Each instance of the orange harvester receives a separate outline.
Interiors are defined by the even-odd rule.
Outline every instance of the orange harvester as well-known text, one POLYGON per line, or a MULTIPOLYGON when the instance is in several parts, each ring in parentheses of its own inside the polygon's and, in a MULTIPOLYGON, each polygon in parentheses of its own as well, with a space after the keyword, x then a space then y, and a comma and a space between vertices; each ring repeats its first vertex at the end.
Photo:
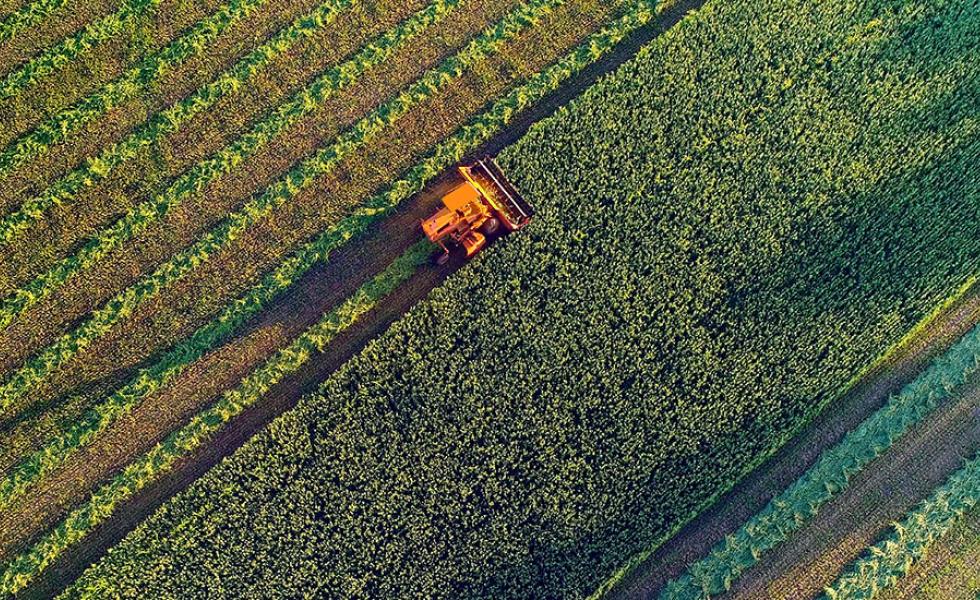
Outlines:
POLYGON ((442 198, 443 206, 432 216, 422 221, 422 229, 431 241, 439 245, 443 251, 436 256, 436 263, 443 264, 448 260, 450 253, 449 243, 465 249, 466 257, 471 257, 486 245, 488 237, 494 236, 502 226, 505 231, 514 231, 525 226, 533 215, 533 209, 506 178, 495 162, 489 158, 483 158, 468 166, 461 166, 458 170, 464 180, 442 198))

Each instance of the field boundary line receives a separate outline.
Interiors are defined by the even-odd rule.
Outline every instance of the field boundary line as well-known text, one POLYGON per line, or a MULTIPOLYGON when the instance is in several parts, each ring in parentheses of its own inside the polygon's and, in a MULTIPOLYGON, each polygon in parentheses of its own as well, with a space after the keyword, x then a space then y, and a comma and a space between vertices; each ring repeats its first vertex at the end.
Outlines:
POLYGON ((43 218, 46 211, 55 206, 62 206, 73 201, 80 190, 90 187, 109 176, 115 169, 136 156, 137 151, 151 145, 161 138, 177 132, 195 116, 209 109, 222 99, 236 92, 239 88, 292 46, 333 23, 341 12, 356 5, 360 0, 326 0, 311 11, 298 17, 227 70, 186 97, 157 113, 122 141, 113 143, 102 150, 98 155, 86 158, 84 162, 38 195, 23 202, 20 207, 0 220, 0 243, 8 244, 19 234, 43 218))
POLYGON ((11 39, 22 30, 40 23, 48 16, 65 5, 68 0, 36 0, 10 14, 0 22, 0 44, 11 39))
MULTIPOLYGON (((200 20, 173 41, 92 94, 45 120, 32 130, 13 140, 0 154, 0 177, 6 176, 13 170, 44 154, 55 144, 60 143, 82 130, 83 126, 102 116, 112 108, 135 97, 160 77, 192 57, 205 51, 208 45, 231 25, 247 17, 270 0, 230 0, 215 12, 200 20)), ((0 87, 0 100, 9 97, 6 80, 0 87)), ((157 5, 163 0, 128 0, 140 4, 157 5)))
MULTIPOLYGON (((143 398, 150 390, 159 388, 157 379, 172 369, 170 354, 152 367, 140 373, 135 381, 118 390, 97 407, 72 424, 63 434, 18 464, 0 484, 0 510, 45 474, 62 463, 75 450, 91 441, 92 437, 104 428, 133 404, 135 398, 143 398), (133 397, 134 390, 139 390, 138 396, 133 397), (151 381, 156 383, 147 387, 151 381)), ((383 34, 378 40, 396 42, 385 51, 379 50, 380 44, 370 43, 351 60, 383 60, 400 44, 414 38, 457 8, 463 0, 437 0, 402 23, 410 25, 399 31, 408 35, 383 34)), ((359 73, 346 62, 330 70, 328 74, 359 73)), ((273 279, 277 282, 292 280, 278 268, 273 279)), ((307 96, 300 94, 300 105, 307 106, 302 100, 307 96)), ((177 355, 182 358, 188 357, 182 352, 177 355)), ((179 360, 177 364, 185 364, 185 360, 179 360)))
POLYGON ((868 548, 861 557, 852 562, 826 590, 821 600, 843 600, 849 598, 874 598, 881 591, 893 585, 908 573, 915 562, 925 554, 933 543, 943 537, 966 513, 980 502, 980 455, 968 461, 966 465, 955 473, 927 499, 922 502, 900 522, 894 524, 886 538, 868 548))
MULTIPOLYGON (((634 0, 632 10, 587 39, 573 50, 494 103, 492 107, 463 126, 385 191, 375 196, 352 216, 344 229, 333 228, 299 250, 277 270, 266 276, 266 288, 258 287, 229 307, 221 317, 194 334, 204 341, 228 339, 233 331, 316 264, 327 260, 330 251, 366 230, 373 223, 381 219, 403 201, 417 193, 426 184, 505 127, 522 111, 541 99, 576 74, 603 57, 632 32, 649 22, 654 16, 654 3, 650 0, 634 0)), ((0 579, 0 589, 7 589, 15 580, 20 590, 63 552, 111 516, 116 507, 164 474, 181 458, 193 452, 175 445, 167 451, 181 453, 175 457, 144 457, 143 470, 132 464, 112 482, 99 489, 86 504, 77 508, 33 547, 7 563, 0 579)), ((208 348, 198 348, 186 343, 167 354, 176 360, 195 352, 201 357, 208 348)), ((155 389, 177 374, 172 372, 166 379, 158 379, 155 389)))

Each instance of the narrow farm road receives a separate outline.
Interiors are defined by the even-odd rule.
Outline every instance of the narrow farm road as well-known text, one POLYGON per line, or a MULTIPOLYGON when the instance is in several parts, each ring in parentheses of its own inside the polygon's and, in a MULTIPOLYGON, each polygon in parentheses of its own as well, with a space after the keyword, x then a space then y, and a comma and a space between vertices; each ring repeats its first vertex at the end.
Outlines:
MULTIPOLYGON (((463 264, 458 260, 441 267, 423 268, 400 288, 333 341, 329 348, 299 371, 272 388, 261 403, 245 411, 197 453, 178 463, 171 473, 137 493, 108 520, 47 568, 19 597, 32 598, 52 598, 164 502, 231 453, 281 413, 293 407, 303 395, 314 388, 463 264)), ((257 317, 224 347, 248 354, 250 345, 270 337, 290 337, 311 324, 401 254, 420 237, 418 221, 436 208, 440 197, 455 181, 453 173, 447 173, 375 226, 367 235, 331 254, 329 265, 315 267, 289 293, 257 317)), ((532 124, 546 117, 634 55, 643 46, 702 4, 705 0, 681 0, 673 3, 652 23, 638 31, 606 56, 517 118, 508 127, 473 154, 494 154, 523 135, 532 124)), ((97 480, 106 476, 91 469, 66 468, 45 485, 45 493, 60 499, 59 508, 70 506, 79 500, 64 490, 76 477, 97 480)), ((146 444, 137 439, 127 441, 121 430, 102 445, 121 464, 146 444)), ((20 507, 34 519, 53 524, 58 514, 34 515, 29 502, 20 507)), ((227 379, 222 385, 233 387, 241 374, 217 370, 218 375, 227 379)), ((188 385, 204 385, 203 376, 212 379, 210 369, 207 374, 192 372, 188 385)), ((25 535, 12 546, 28 547, 36 538, 25 535)), ((179 412, 185 415, 200 407, 188 405, 179 412)), ((214 381, 205 382, 217 388, 214 381)))
MULTIPOLYGON (((739 528, 745 521, 758 512, 777 494, 801 476, 817 459, 823 451, 837 444, 847 432, 853 429, 886 402, 889 395, 914 379, 932 359, 980 321, 980 286, 975 285, 966 295, 936 318, 930 327, 911 340, 888 361, 867 374, 850 392, 838 399, 769 459, 718 500, 715 505, 690 522, 654 552, 607 595, 614 599, 646 600, 656 598, 665 584, 683 573, 689 564, 705 556, 716 543, 739 528)), ((980 391, 968 396, 960 396, 926 423, 907 435, 910 442, 940 416, 954 417, 955 407, 972 401, 974 408, 980 400, 980 391)), ((940 446, 953 443, 943 436, 953 434, 939 431, 940 446)), ((840 498, 825 507, 825 512, 832 512, 840 498)), ((975 413, 963 415, 964 420, 979 420, 975 413)), ((756 571, 751 571, 744 576, 746 586, 756 571)), ((967 437, 980 435, 973 430, 960 433, 967 437)), ((857 478, 854 490, 863 481, 857 478)), ((751 590, 739 587, 742 594, 751 590)), ((874 471, 878 463, 867 468, 874 471)), ((954 461, 954 468, 961 463, 954 461)))

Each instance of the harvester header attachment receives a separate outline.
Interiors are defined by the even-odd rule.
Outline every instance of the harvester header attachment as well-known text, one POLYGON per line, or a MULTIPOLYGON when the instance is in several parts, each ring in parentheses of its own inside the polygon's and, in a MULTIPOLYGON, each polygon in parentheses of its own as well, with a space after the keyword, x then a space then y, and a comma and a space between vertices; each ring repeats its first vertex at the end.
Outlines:
POLYGON ((451 245, 461 248, 465 251, 466 257, 471 257, 486 245, 488 239, 498 234, 517 230, 527 225, 534 213, 533 209, 509 181, 492 158, 487 157, 457 169, 463 179, 442 198, 442 207, 432 216, 422 221, 422 227, 428 238, 443 249, 435 258, 440 265, 449 259, 451 245))

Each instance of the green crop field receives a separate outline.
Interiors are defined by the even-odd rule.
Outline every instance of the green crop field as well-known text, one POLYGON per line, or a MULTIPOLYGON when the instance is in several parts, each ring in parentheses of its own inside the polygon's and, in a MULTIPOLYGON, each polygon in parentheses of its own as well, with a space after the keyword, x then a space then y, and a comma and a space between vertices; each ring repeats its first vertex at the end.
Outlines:
MULTIPOLYGON (((643 577, 643 561, 820 415, 831 414, 857 381, 876 375, 909 340, 934 333, 941 307, 955 306, 980 273, 980 60, 980 4, 974 0, 746 0, 656 4, 642 0, 361 0, 99 1, 62 24, 73 3, 60 0, 0 1, 0 101, 0 533, 0 588, 5 594, 148 597, 579 598, 612 594, 626 577, 643 577), (430 265, 416 217, 435 207, 451 167, 486 149, 499 148, 497 163, 537 211, 529 227, 496 241, 471 261, 440 270, 430 265), (589 73, 615 59, 627 62, 596 82, 589 73), (547 101, 562 105, 549 117, 534 112, 547 101)), ((713 597, 836 498, 859 473, 876 471, 909 430, 915 436, 977 370, 975 329, 953 344, 863 423, 763 512, 663 593, 713 597)), ((905 555, 896 545, 881 572, 888 578, 905 555)), ((844 573, 837 589, 874 587, 844 573)), ((950 506, 934 501, 919 508, 938 514, 950 506)))

